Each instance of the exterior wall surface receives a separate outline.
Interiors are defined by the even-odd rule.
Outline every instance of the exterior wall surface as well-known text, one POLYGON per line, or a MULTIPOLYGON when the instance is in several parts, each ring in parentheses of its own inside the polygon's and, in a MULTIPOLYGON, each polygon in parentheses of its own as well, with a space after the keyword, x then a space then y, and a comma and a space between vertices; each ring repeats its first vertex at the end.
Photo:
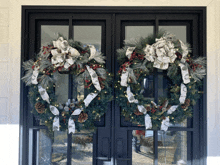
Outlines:
POLYGON ((207 63, 208 67, 207 82, 207 96, 208 100, 207 107, 207 132, 208 136, 207 145, 208 150, 207 165, 218 165, 220 161, 220 100, 220 83, 219 79, 220 69, 217 68, 220 64, 220 0, 140 0, 82 0, 52 0, 54 1, 48 0, 0 0, 0 133, 1 131, 0 140, 0 165, 14 165, 18 164, 19 152, 19 126, 20 82, 20 67, 21 29, 21 13, 22 5, 45 5, 80 6, 149 6, 202 6, 207 7, 207 63))

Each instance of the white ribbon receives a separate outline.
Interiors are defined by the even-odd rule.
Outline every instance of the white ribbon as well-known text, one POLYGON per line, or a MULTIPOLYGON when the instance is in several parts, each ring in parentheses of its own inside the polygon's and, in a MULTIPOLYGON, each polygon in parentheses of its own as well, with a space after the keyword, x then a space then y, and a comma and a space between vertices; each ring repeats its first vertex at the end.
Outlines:
POLYGON ((136 47, 128 47, 126 51, 126 55, 128 58, 129 60, 131 56, 131 55, 133 52, 135 48, 136 47))
POLYGON ((38 84, 37 78, 39 73, 39 70, 38 69, 40 68, 35 66, 34 69, 31 79, 32 84, 38 84))
POLYGON ((173 105, 175 106, 172 106, 168 109, 167 114, 171 114, 177 109, 178 105, 173 105))
POLYGON ((55 115, 53 122, 53 131, 57 130, 58 132, 59 130, 59 119, 58 114, 59 116, 59 110, 54 106, 50 105, 50 110, 53 115, 55 115))
POLYGON ((180 103, 180 104, 184 104, 186 97, 187 93, 187 89, 185 85, 182 83, 181 84, 181 94, 179 99, 180 103))
POLYGON ((66 60, 66 61, 64 65, 64 68, 67 69, 72 65, 74 64, 75 60, 71 59, 73 58, 71 57, 67 59, 66 60))
POLYGON ((153 46, 149 45, 145 45, 147 46, 145 48, 144 47, 145 57, 148 61, 154 62, 155 51, 153 46))
MULTIPOLYGON (((75 124, 74 120, 70 117, 68 123, 68 127, 69 135, 71 133, 75 133, 75 124)), ((79 108, 75 110, 74 111, 71 115, 71 116, 78 115, 80 114, 83 109, 81 108, 80 110, 79 108)))
POLYGON ((49 97, 48 93, 47 93, 46 89, 45 89, 40 85, 38 85, 38 90, 40 94, 42 99, 46 101, 50 104, 49 97))
POLYGON ((90 55, 89 60, 90 60, 94 58, 96 54, 96 50, 94 46, 95 45, 89 45, 90 51, 90 55))
POLYGON ((84 100, 85 107, 89 107, 88 106, 93 99, 99 94, 97 93, 91 93, 88 95, 87 96, 84 100))
POLYGON ((101 87, 98 80, 98 77, 95 71, 87 65, 86 66, 86 67, 89 73, 93 84, 98 91, 101 91, 101 87))
POLYGON ((161 130, 166 131, 168 130, 168 128, 170 125, 169 120, 170 122, 169 117, 165 117, 167 118, 163 120, 161 126, 161 130))
POLYGON ((129 87, 128 85, 127 89, 126 93, 127 91, 127 96, 129 103, 138 103, 138 100, 134 98, 134 94, 131 92, 130 85, 129 87))
POLYGON ((188 69, 185 64, 181 63, 179 65, 181 69, 182 78, 184 83, 184 84, 188 84, 190 82, 189 73, 188 69))
POLYGON ((152 127, 152 122, 150 117, 147 113, 145 116, 145 124, 146 130, 149 129, 153 128, 152 127))
POLYGON ((139 112, 140 112, 144 114, 146 114, 147 111, 143 105, 137 105, 139 112))
POLYGON ((188 52, 188 48, 180 39, 179 41, 181 45, 182 51, 182 57, 181 62, 184 63, 185 63, 187 57, 189 50, 188 52))

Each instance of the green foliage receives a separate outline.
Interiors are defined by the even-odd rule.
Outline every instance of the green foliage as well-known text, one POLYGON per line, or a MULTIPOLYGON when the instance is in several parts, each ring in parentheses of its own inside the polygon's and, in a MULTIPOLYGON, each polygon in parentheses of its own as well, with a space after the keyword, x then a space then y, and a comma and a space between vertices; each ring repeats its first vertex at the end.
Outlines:
MULTIPOLYGON (((183 51, 181 47, 180 42, 173 36, 171 40, 174 46, 177 51, 176 53, 177 57, 174 63, 169 63, 169 66, 167 70, 166 77, 168 80, 168 88, 166 89, 168 92, 167 97, 159 96, 158 106, 152 105, 152 100, 144 97, 141 92, 143 89, 143 82, 144 78, 149 75, 153 75, 157 70, 153 66, 153 62, 147 61, 147 63, 145 58, 140 58, 145 56, 145 52, 143 51, 146 45, 151 45, 155 43, 155 35, 151 35, 147 37, 134 40, 126 41, 125 43, 125 47, 117 50, 117 59, 120 66, 120 69, 116 77, 115 87, 116 99, 117 104, 121 107, 121 114, 126 120, 130 121, 134 124, 139 125, 145 125, 144 114, 138 111, 137 105, 143 105, 147 111, 151 118, 152 124, 152 129, 157 129, 161 127, 161 123, 164 118, 169 117, 171 123, 175 124, 181 122, 185 119, 192 116, 193 111, 193 107, 198 99, 200 98, 201 94, 198 89, 201 89, 202 83, 201 81, 197 81, 191 76, 190 79, 190 83, 186 84, 187 89, 187 93, 186 100, 190 100, 189 106, 185 103, 181 105, 179 101, 180 95, 180 90, 181 83, 183 83, 180 66, 179 65, 181 61, 183 51), (138 104, 134 103, 129 103, 126 95, 126 91, 127 87, 124 87, 120 85, 122 70, 127 68, 124 67, 125 63, 129 63, 129 68, 133 68, 136 78, 136 84, 130 77, 128 80, 128 84, 131 88, 131 92, 134 94, 134 98, 138 100, 138 104), (166 101, 168 101, 168 107, 175 105, 178 105, 177 109, 171 114, 166 113, 169 108, 162 110, 166 101), (126 55, 126 51, 129 46, 135 47, 133 54, 135 57, 129 60, 126 55), (146 69, 135 67, 138 66, 144 65, 146 69)), ((205 69, 205 63, 204 58, 192 59, 188 54, 186 61, 186 65, 188 69, 190 74, 195 76, 194 77, 200 77, 197 79, 201 79, 204 77, 205 69), (201 73, 195 72, 202 68, 201 73), (199 75, 194 75, 197 74, 198 73, 199 75)), ((156 38, 163 37, 167 35, 161 30, 156 38)), ((189 46, 187 50, 190 50, 189 46)))
MULTIPOLYGON (((32 113, 34 114, 35 118, 40 120, 42 124, 45 124, 48 128, 51 135, 53 134, 52 126, 54 117, 56 117, 51 113, 49 105, 54 105, 59 111, 60 131, 64 131, 68 129, 68 122, 69 118, 73 118, 75 121, 76 130, 80 131, 82 129, 89 129, 94 130, 95 126, 93 121, 99 120, 106 112, 109 108, 109 102, 113 99, 112 94, 112 89, 110 86, 112 83, 112 76, 105 68, 103 63, 99 63, 95 59, 89 59, 90 55, 90 47, 83 47, 82 43, 77 41, 69 40, 68 42, 70 46, 78 50, 80 56, 76 59, 75 63, 68 68, 68 70, 65 70, 61 67, 56 67, 51 64, 51 59, 52 55, 50 52, 53 48, 52 43, 46 47, 47 51, 42 47, 37 59, 35 62, 31 60, 24 63, 24 67, 27 72, 23 79, 29 87, 29 95, 28 93, 29 100, 33 107, 32 113), (98 95, 91 102, 87 108, 83 101, 79 101, 74 108, 70 108, 68 112, 58 105, 63 103, 57 103, 57 97, 55 94, 56 78, 59 73, 72 74, 75 80, 74 83, 76 83, 78 78, 81 76, 85 84, 86 93, 91 93, 98 92, 98 95), (99 93, 96 89, 92 83, 91 78, 87 70, 86 65, 90 66, 93 70, 97 72, 98 78, 102 89, 99 93), (78 108, 83 108, 83 112, 88 115, 88 119, 84 122, 80 123, 78 119, 79 117, 78 115, 74 116, 70 115, 78 108), (50 99, 50 104, 43 100, 38 90, 38 85, 39 84, 46 89, 50 99), (39 66, 39 74, 37 79, 38 83, 36 85, 31 83, 31 80, 34 66, 39 66), (42 103, 44 106, 44 112, 42 113, 37 112, 36 103, 42 103)), ((103 54, 98 54, 95 56, 100 58, 98 59, 102 59, 103 54)))

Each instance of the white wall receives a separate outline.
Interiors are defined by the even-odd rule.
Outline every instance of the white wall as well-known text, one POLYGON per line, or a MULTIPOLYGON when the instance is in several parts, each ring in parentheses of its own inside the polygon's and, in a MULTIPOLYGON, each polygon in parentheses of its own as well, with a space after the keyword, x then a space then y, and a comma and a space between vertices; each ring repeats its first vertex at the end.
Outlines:
POLYGON ((220 66, 220 55, 219 51, 220 43, 220 4, 219 0, 162 0, 107 0, 109 1, 101 0, 61 0, 37 0, 0 0, 0 130, 1 134, 0 139, 0 165, 14 165, 18 164, 18 156, 19 116, 20 79, 20 56, 21 34, 21 5, 67 5, 74 6, 78 5, 93 6, 156 6, 207 6, 207 39, 208 81, 208 110, 207 108, 208 116, 208 160, 208 165, 217 165, 220 160, 220 124, 219 107, 220 89, 219 87, 220 83, 219 79, 220 69, 217 67, 220 66))

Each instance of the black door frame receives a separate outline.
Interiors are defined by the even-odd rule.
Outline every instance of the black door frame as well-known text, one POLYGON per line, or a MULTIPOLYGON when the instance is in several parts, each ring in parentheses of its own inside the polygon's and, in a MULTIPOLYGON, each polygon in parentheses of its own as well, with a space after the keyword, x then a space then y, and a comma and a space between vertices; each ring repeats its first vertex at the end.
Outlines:
MULTIPOLYGON (((198 30, 199 34, 198 39, 200 43, 197 46, 200 51, 199 53, 205 56, 206 52, 206 7, 95 7, 89 6, 85 7, 79 6, 22 6, 22 25, 21 32, 22 36, 21 41, 21 66, 23 62, 29 59, 34 57, 34 54, 29 54, 30 52, 34 52, 35 48, 35 41, 31 40, 31 35, 34 35, 35 31, 29 31, 30 26, 32 26, 31 21, 37 18, 40 19, 41 16, 45 17, 45 13, 52 15, 56 15, 56 19, 69 19, 69 16, 76 14, 78 15, 83 14, 111 14, 111 21, 112 23, 110 27, 111 33, 111 45, 113 45, 109 50, 112 54, 110 61, 111 61, 111 66, 108 66, 110 71, 114 73, 114 68, 118 66, 115 65, 116 60, 115 53, 115 47, 117 47, 117 40, 115 36, 120 29, 116 29, 116 14, 159 14, 163 15, 170 14, 175 18, 175 14, 185 14, 197 16, 198 20, 198 30), (34 15, 38 15, 37 17, 33 17, 34 15)), ((27 95, 28 89, 21 81, 20 110, 20 147, 19 151, 20 165, 27 165, 29 160, 28 161, 29 150, 27 142, 31 136, 28 124, 30 124, 29 113, 31 113, 26 110, 29 109, 27 102, 28 102, 27 95)), ((197 149, 199 154, 192 159, 195 159, 195 164, 206 164, 207 150, 207 99, 205 94, 198 105, 202 109, 199 114, 198 129, 199 130, 198 135, 199 139, 198 143, 200 148, 197 149)), ((115 119, 113 116, 111 120, 112 135, 115 135, 115 119)), ((114 159, 115 157, 114 146, 111 142, 111 154, 114 159)), ((203 90, 206 94, 206 80, 204 80, 204 85, 203 90)), ((113 101, 112 109, 118 108, 113 101)), ((23 77, 24 72, 21 68, 21 77, 23 77)), ((114 109, 111 115, 114 116, 116 115, 114 109)), ((114 141, 115 136, 112 136, 111 141, 114 141)), ((35 27, 31 27, 34 29, 35 27)), ((159 29, 155 29, 156 31, 159 29)))

